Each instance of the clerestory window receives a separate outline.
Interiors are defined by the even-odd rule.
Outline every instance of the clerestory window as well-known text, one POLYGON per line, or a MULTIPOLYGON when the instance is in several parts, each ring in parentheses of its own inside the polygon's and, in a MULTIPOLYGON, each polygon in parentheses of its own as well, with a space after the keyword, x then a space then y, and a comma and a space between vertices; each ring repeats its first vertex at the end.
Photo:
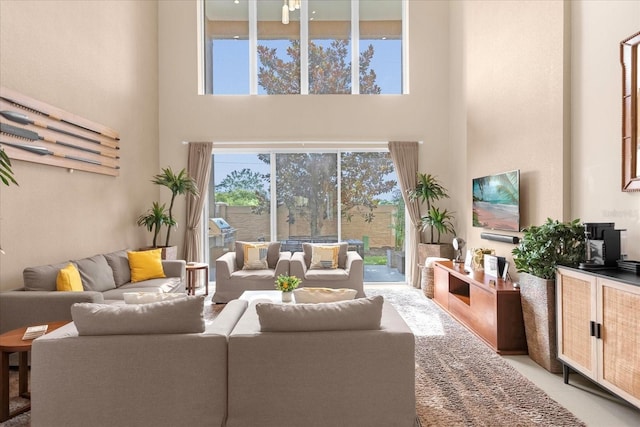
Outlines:
POLYGON ((281 94, 407 94, 406 57, 406 0, 203 0, 203 35, 204 93, 217 95, 281 94))

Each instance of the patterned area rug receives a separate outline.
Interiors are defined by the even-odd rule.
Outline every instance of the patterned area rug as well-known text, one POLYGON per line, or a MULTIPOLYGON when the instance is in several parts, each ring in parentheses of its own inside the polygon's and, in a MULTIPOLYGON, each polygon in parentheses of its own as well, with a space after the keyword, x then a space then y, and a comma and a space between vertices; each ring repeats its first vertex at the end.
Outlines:
POLYGON ((417 411, 422 427, 436 426, 584 426, 584 424, 511 366, 464 327, 439 308, 432 300, 426 298, 421 290, 403 287, 394 289, 370 286, 365 290, 368 296, 381 294, 396 307, 415 334, 416 346, 416 391, 417 411))
MULTIPOLYGON (((367 286, 367 296, 382 295, 396 307, 415 334, 416 344, 416 389, 417 411, 422 427, 435 426, 521 426, 583 426, 585 425, 512 367, 465 328, 440 309, 432 300, 427 299, 420 290, 407 287, 367 286)), ((30 426, 30 412, 0 424, 3 427, 21 427, 30 426)), ((206 303, 204 315, 209 322, 219 313, 223 306, 206 303)), ((11 371, 11 396, 17 395, 17 372, 11 371)), ((12 396, 11 404, 12 408, 23 404, 26 400, 12 396)))

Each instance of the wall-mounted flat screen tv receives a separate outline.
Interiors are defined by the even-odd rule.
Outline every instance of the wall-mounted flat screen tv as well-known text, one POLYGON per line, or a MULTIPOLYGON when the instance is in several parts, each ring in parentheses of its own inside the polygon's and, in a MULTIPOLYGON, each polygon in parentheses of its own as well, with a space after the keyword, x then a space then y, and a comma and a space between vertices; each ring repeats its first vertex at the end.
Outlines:
POLYGON ((474 178, 472 184, 473 200, 472 204, 473 210, 473 226, 497 230, 512 231, 519 231, 520 220, 519 207, 520 205, 519 170, 506 172, 477 178, 474 178))

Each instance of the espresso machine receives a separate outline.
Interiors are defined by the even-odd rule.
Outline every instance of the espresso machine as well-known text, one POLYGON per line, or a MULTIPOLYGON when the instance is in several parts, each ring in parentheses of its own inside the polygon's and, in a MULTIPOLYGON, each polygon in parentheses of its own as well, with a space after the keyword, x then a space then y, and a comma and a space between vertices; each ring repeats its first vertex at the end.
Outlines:
POLYGON ((594 270, 616 268, 621 255, 621 230, 616 230, 614 223, 584 223, 586 242, 586 261, 580 264, 579 268, 587 270, 594 270))

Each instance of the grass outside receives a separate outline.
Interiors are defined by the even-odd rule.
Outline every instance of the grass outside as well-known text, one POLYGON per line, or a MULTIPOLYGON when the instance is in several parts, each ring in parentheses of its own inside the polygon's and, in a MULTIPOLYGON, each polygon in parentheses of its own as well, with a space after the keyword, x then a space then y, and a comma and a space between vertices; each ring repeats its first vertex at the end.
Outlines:
POLYGON ((364 264, 367 265, 386 265, 387 263, 387 257, 385 256, 372 256, 366 255, 363 260, 364 264))

